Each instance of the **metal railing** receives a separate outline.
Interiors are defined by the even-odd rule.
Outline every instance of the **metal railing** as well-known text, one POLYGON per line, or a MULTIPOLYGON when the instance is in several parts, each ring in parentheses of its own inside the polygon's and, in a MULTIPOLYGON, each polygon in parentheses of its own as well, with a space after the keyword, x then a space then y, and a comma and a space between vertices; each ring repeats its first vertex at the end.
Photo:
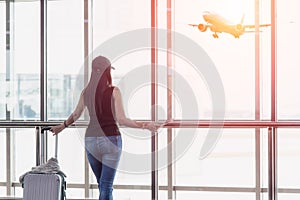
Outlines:
MULTIPOLYGON (((172 186, 172 191, 202 191, 225 192, 257 192, 257 190, 261 193, 268 192, 269 200, 277 199, 277 193, 300 193, 300 189, 296 188, 277 188, 277 131, 276 133, 277 128, 300 128, 300 120, 290 121, 285 120, 273 122, 275 121, 235 120, 218 121, 200 120, 196 121, 186 120, 174 120, 167 123, 161 121, 163 128, 268 128, 268 188, 242 187, 212 187, 190 186, 172 186)), ((40 126, 52 126, 61 123, 61 121, 50 121, 46 122, 26 121, 0 121, 0 128, 4 128, 8 129, 13 128, 32 128, 40 126)), ((117 189, 151 190, 151 185, 115 185, 114 188, 117 189)), ((74 184, 70 183, 66 186, 69 188, 96 189, 98 185, 90 183, 88 187, 84 184, 74 184)), ((87 126, 88 122, 84 121, 80 121, 69 127, 73 128, 83 128, 87 126)), ((6 182, 0 182, 0 186, 13 187, 22 187, 18 182, 13 182, 8 185, 6 182)), ((159 190, 170 190, 169 186, 158 186, 159 190)), ((7 176, 11 176, 8 173, 7 176)))
MULTIPOLYGON (((196 128, 194 127, 201 128, 270 128, 268 127, 277 128, 300 128, 300 120, 281 120, 277 121, 263 120, 258 121, 254 120, 229 120, 221 121, 199 120, 173 120, 168 122, 161 120, 157 122, 163 124, 162 128, 196 128)), ((0 128, 33 128, 39 126, 53 126, 62 123, 62 121, 49 121, 45 122, 37 121, 20 121, 16 120, 8 121, 0 121, 0 128)), ((79 121, 70 126, 72 128, 77 128, 75 127, 82 128, 87 127, 88 123, 87 121, 79 121)), ((146 120, 143 122, 147 122, 146 120)))

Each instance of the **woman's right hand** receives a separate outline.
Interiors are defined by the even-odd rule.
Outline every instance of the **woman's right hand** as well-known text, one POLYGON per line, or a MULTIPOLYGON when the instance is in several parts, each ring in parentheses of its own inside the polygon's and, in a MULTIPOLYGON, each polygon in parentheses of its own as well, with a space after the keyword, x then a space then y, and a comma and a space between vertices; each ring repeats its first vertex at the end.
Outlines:
POLYGON ((149 130, 150 131, 155 132, 160 128, 164 125, 163 124, 155 122, 148 122, 144 123, 144 128, 149 130))

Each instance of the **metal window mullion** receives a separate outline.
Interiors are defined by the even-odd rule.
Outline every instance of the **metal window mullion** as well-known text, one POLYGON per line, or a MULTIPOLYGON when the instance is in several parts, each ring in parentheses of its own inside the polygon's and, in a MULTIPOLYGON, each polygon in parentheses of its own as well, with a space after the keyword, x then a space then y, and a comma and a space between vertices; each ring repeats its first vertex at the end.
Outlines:
MULTIPOLYGON (((13 17, 12 17, 14 13, 12 9, 14 8, 13 5, 14 1, 7 0, 5 1, 6 5, 6 71, 7 93, 10 94, 11 87, 11 69, 12 65, 11 58, 12 50, 11 52, 12 46, 12 42, 11 38, 13 31, 13 17)), ((12 142, 13 140, 10 128, 6 128, 6 193, 8 196, 13 195, 12 185, 13 173, 14 169, 13 168, 13 159, 14 155, 12 142)), ((6 99, 7 100, 6 107, 6 120, 11 120, 11 114, 10 109, 8 103, 10 102, 9 100, 10 96, 7 96, 6 99)))
MULTIPOLYGON (((84 0, 84 56, 84 85, 85 83, 85 86, 88 81, 89 68, 88 68, 90 60, 89 59, 89 35, 90 31, 89 30, 91 21, 89 21, 89 0, 84 0)), ((84 159, 84 182, 85 198, 89 198, 90 196, 90 182, 89 171, 89 166, 87 156, 85 152, 84 159)), ((86 120, 88 118, 88 114, 85 110, 84 116, 86 120)), ((92 7, 90 8, 91 12, 92 12, 92 7)))
MULTIPOLYGON (((172 97, 172 73, 173 75, 172 70, 173 65, 172 60, 173 56, 172 55, 172 39, 173 41, 172 34, 172 0, 167 0, 167 121, 171 121, 173 117, 172 108, 173 110, 172 97)), ((173 145, 172 141, 173 137, 172 135, 173 129, 168 127, 167 132, 167 152, 168 166, 167 170, 168 194, 168 199, 173 199, 173 161, 172 163, 173 155, 173 145)))
POLYGON ((41 147, 40 137, 40 127, 38 126, 35 127, 36 141, 36 166, 40 165, 41 163, 41 159, 40 159, 41 157, 40 155, 41 153, 40 145, 41 147))
MULTIPOLYGON (((276 0, 271 0, 271 121, 276 122, 277 122, 277 83, 276 85, 277 77, 277 36, 276 28, 277 24, 276 15, 276 0)), ((269 137, 268 141, 269 153, 269 186, 268 191, 269 195, 269 200, 277 200, 277 164, 277 128, 273 127, 274 128, 269 128, 269 137)))
MULTIPOLYGON (((157 49, 157 29, 156 31, 157 25, 157 5, 158 1, 156 0, 151 0, 151 121, 157 121, 157 113, 156 109, 157 101, 157 49)), ((157 200, 158 198, 158 172, 157 168, 158 162, 158 139, 157 132, 152 132, 151 143, 151 170, 152 168, 151 177, 151 199, 153 200, 157 200)))
POLYGON ((47 70, 47 0, 40 0, 40 51, 40 114, 40 120, 43 121, 47 121, 47 70))
MULTIPOLYGON (((47 0, 40 0, 40 121, 47 121, 47 0)), ((40 150, 43 151, 44 157, 44 161, 40 161, 42 162, 46 161, 48 158, 48 138, 47 134, 43 134, 43 137, 39 138, 43 140, 40 144, 44 143, 43 149, 40 150)))
POLYGON ((256 200, 260 200, 261 198, 261 133, 261 129, 257 128, 255 130, 255 173, 256 181, 255 179, 256 196, 256 200))
POLYGON ((276 11, 277 7, 276 6, 276 0, 271 0, 271 121, 277 121, 277 29, 276 31, 277 24, 276 15, 277 17, 276 11))
POLYGON ((6 192, 8 196, 11 196, 12 194, 12 175, 13 171, 12 166, 13 154, 12 147, 13 149, 12 140, 12 135, 10 129, 8 129, 10 128, 6 129, 6 188, 7 192, 6 192))
POLYGON ((277 187, 277 132, 276 134, 277 129, 272 127, 271 126, 268 130, 268 199, 271 200, 277 200, 277 192, 278 194, 277 187))
MULTIPOLYGON (((261 105, 260 98, 261 100, 260 89, 261 91, 260 82, 261 79, 260 74, 260 32, 259 28, 260 20, 260 0, 255 0, 255 53, 255 120, 260 120, 261 111, 260 107, 261 105)), ((260 200, 261 198, 261 146, 261 141, 260 137, 261 129, 256 127, 255 132, 255 176, 256 200, 260 200)))

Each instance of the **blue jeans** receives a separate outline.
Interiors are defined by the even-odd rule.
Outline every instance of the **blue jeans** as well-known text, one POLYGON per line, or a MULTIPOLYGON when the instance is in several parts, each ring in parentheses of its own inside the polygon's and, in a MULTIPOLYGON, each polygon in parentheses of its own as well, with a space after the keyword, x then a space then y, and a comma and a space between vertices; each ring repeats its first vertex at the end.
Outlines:
POLYGON ((85 137, 85 146, 88 160, 92 169, 97 180, 100 193, 99 200, 113 200, 112 192, 113 190, 113 183, 120 158, 122 149, 122 141, 121 136, 111 136, 105 137, 85 137))

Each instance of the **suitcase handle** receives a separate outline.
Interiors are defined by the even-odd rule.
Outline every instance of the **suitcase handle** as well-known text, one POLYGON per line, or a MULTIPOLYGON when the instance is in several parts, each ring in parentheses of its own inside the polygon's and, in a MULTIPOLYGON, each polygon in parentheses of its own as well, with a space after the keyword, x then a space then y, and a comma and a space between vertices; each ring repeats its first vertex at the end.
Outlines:
POLYGON ((45 133, 43 132, 50 130, 52 128, 50 127, 41 127, 41 133, 45 133))
MULTIPOLYGON (((46 157, 45 152, 47 152, 46 148, 45 150, 45 143, 44 139, 45 135, 44 134, 45 132, 50 130, 52 128, 48 126, 44 126, 46 127, 40 127, 36 129, 39 131, 40 139, 39 138, 40 144, 40 151, 41 149, 40 156, 40 162, 37 163, 40 165, 45 163, 47 158, 46 159, 45 155, 46 157)), ((58 154, 58 135, 56 135, 55 138, 55 154, 54 156, 57 160, 58 154)))

